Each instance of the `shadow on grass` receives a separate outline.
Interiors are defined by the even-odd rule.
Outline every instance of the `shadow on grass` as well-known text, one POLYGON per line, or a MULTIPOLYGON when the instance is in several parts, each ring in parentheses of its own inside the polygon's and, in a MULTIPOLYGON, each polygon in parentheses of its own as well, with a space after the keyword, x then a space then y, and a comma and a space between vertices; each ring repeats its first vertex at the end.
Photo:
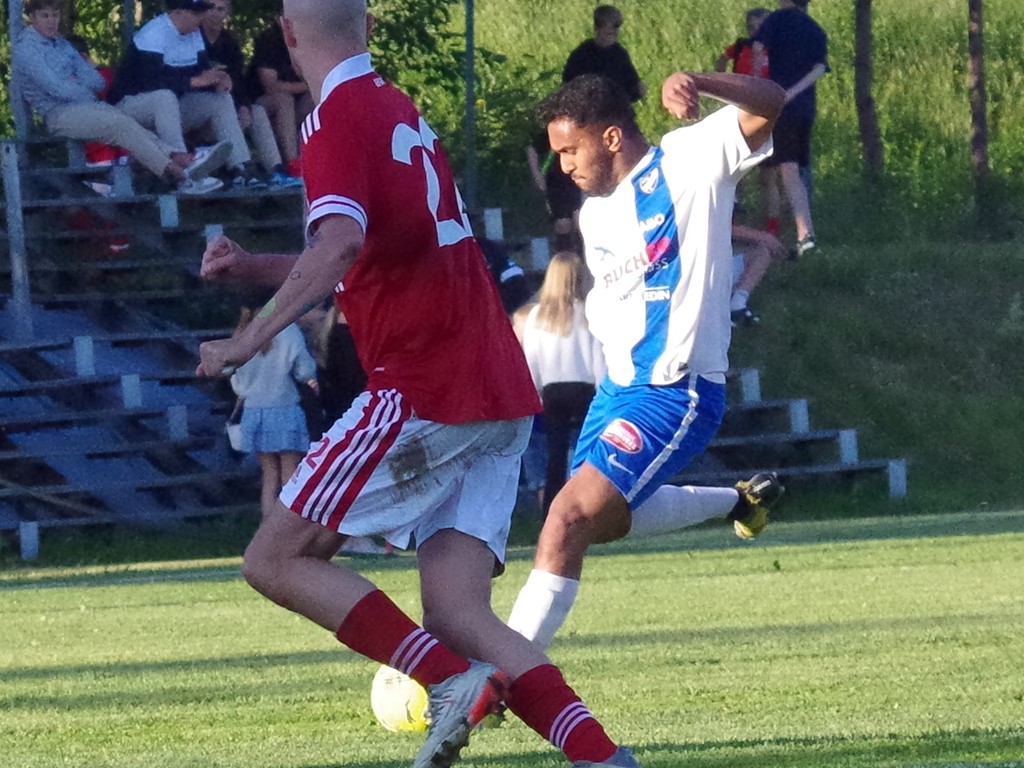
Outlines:
MULTIPOLYGON (((734 537, 729 526, 721 521, 714 521, 675 533, 646 539, 627 539, 590 548, 588 558, 636 554, 653 554, 684 551, 712 551, 830 543, 946 537, 999 535, 1024 532, 1024 509, 926 515, 913 515, 776 522, 754 542, 741 542, 734 537)), ((104 586, 177 581, 232 581, 240 578, 239 565, 218 563, 204 567, 200 561, 193 567, 118 568, 115 561, 108 570, 84 573, 62 572, 33 573, 29 567, 13 570, 8 579, 0 580, 0 592, 29 589, 104 586)), ((345 556, 340 561, 361 573, 411 571, 417 568, 416 558, 409 553, 390 556, 345 556)), ((509 562, 531 561, 534 553, 533 543, 508 548, 509 562)), ((53 570, 63 567, 55 564, 42 567, 53 570)))
MULTIPOLYGON (((634 750, 643 768, 747 768, 752 765, 767 766, 774 768, 849 768, 1024 768, 1024 763, 1018 759, 1024 738, 1023 730, 1004 729, 989 731, 954 731, 915 735, 912 739, 902 735, 842 738, 774 738, 709 742, 695 744, 647 743, 634 750)), ((476 768, 564 768, 566 761, 551 749, 488 756, 476 755, 464 758, 462 764, 476 768)), ((409 763, 399 760, 384 760, 372 762, 359 762, 359 768, 404 768, 409 763)), ((343 762, 305 764, 302 768, 355 768, 354 764, 343 762)))
MULTIPOLYGON (((784 546, 869 541, 968 536, 985 536, 1024 532, 1024 510, 996 511, 807 521, 775 522, 755 542, 742 542, 735 538, 729 526, 721 521, 714 521, 668 535, 643 539, 628 539, 592 547, 587 554, 588 558, 626 554, 654 554, 678 551, 725 550, 739 548, 784 546)), ((533 548, 517 547, 509 553, 509 560, 533 559, 533 548)))

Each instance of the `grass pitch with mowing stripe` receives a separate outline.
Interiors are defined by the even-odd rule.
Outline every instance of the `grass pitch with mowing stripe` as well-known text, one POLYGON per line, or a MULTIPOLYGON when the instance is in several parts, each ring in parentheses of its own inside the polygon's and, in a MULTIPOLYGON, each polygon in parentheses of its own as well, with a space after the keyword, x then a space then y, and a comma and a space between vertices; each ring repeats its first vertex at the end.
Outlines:
MULTIPOLYGON (((761 765, 777 768, 886 768, 1021 767, 1024 753, 1024 662, 1021 655, 1024 619, 1024 511, 772 525, 754 545, 737 541, 724 524, 660 539, 596 548, 587 565, 581 599, 552 650, 552 656, 616 738, 635 747, 645 768, 726 768, 761 765)), ((0 756, 10 768, 158 768, 326 768, 333 766, 396 768, 410 764, 421 737, 387 733, 374 722, 367 697, 375 665, 341 648, 323 631, 260 598, 238 579, 236 561, 213 560, 72 569, 16 570, 0 574, 0 756)), ((500 728, 477 733, 462 762, 474 768, 554 768, 567 763, 514 718, 500 728)), ((417 586, 412 558, 352 561, 414 615, 418 615, 417 586)), ((506 576, 495 582, 495 602, 505 616, 529 570, 529 551, 516 551, 506 576)))

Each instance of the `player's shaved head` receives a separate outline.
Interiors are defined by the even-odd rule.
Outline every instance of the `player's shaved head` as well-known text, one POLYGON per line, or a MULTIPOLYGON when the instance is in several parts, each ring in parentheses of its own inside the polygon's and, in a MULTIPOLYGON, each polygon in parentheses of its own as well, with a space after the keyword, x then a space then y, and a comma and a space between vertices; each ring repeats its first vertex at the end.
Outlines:
POLYGON ((298 36, 309 36, 315 40, 354 40, 366 44, 366 23, 367 5, 366 0, 283 0, 283 15, 290 21, 298 36))

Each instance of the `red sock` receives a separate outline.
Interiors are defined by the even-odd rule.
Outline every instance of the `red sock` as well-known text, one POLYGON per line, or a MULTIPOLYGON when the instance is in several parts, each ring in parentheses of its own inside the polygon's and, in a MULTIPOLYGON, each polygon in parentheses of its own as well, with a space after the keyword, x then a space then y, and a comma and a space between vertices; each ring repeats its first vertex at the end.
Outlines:
POLYGON ((617 747, 608 737, 603 728, 566 682, 556 666, 549 664, 533 668, 513 681, 505 701, 511 710, 530 727, 564 752, 570 762, 582 761, 603 762, 613 755, 617 747))
POLYGON ((468 662, 450 650, 409 618, 379 589, 363 598, 351 609, 336 633, 337 639, 353 650, 369 658, 403 672, 425 687, 435 684, 469 668, 468 662))
POLYGON ((780 222, 779 218, 775 217, 769 217, 766 222, 765 230, 770 234, 777 236, 780 229, 780 222))

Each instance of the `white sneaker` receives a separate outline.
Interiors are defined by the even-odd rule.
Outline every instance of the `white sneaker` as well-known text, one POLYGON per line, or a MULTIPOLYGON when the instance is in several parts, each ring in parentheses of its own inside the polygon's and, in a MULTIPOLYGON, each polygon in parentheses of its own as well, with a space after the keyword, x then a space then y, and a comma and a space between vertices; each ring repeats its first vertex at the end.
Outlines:
POLYGON ((209 176, 194 180, 189 178, 178 184, 177 191, 179 195, 203 195, 221 189, 224 185, 222 180, 209 176))
POLYGON ((206 177, 221 167, 228 161, 231 150, 231 144, 227 141, 220 141, 210 146, 197 148, 193 160, 184 170, 186 177, 194 181, 206 177))
POLYGON ((507 677, 493 665, 478 661, 471 661, 469 669, 438 684, 430 687, 429 702, 430 725, 427 737, 413 764, 413 768, 448 768, 458 759, 461 749, 467 745, 470 733, 486 717, 500 708, 508 686, 507 677))

